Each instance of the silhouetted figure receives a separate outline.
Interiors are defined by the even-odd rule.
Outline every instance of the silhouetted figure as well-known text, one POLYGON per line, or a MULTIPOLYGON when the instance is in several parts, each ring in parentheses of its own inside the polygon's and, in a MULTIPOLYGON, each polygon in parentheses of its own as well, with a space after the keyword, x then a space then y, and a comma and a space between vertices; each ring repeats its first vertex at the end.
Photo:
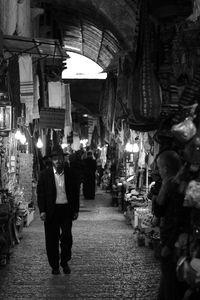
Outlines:
POLYGON ((87 157, 83 160, 84 164, 83 183, 83 194, 85 199, 94 199, 95 197, 96 178, 96 174, 97 166, 96 161, 93 157, 93 155, 92 151, 88 151, 87 153, 87 157))
POLYGON ((182 165, 179 155, 174 151, 163 151, 157 158, 157 165, 162 180, 162 184, 157 197, 156 197, 154 205, 154 212, 156 216, 160 218, 160 229, 161 251, 161 275, 158 300, 182 300, 187 285, 178 281, 176 274, 176 266, 177 260, 175 248, 175 243, 182 232, 187 232, 190 223, 188 210, 183 205, 184 196, 179 191, 179 185, 176 183, 175 178, 182 165))

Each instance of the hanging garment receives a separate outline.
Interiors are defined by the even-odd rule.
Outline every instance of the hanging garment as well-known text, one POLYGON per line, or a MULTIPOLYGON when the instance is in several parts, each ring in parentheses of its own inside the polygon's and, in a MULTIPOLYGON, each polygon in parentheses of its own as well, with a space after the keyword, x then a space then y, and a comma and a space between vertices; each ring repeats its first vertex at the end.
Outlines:
POLYGON ((32 61, 32 57, 29 55, 22 55, 18 57, 19 66, 20 84, 20 95, 21 103, 26 103, 27 100, 32 100, 33 102, 33 80, 32 61))
POLYGON ((40 115, 39 114, 39 110, 38 101, 40 97, 39 88, 39 78, 37 74, 34 78, 34 93, 33 104, 33 108, 32 115, 33 119, 39 119, 40 115))
POLYGON ((62 107, 62 93, 61 82, 59 81, 55 82, 48 82, 48 91, 49 103, 49 107, 53 107, 60 108, 62 107))
POLYGON ((64 105, 65 111, 65 119, 64 134, 66 138, 71 133, 72 129, 72 124, 71 107, 71 99, 70 88, 70 84, 66 84, 64 85, 65 103, 65 107, 64 105))
POLYGON ((110 132, 112 131, 114 118, 115 112, 115 106, 116 96, 115 94, 116 86, 114 74, 111 72, 109 72, 104 86, 104 91, 101 102, 100 107, 100 111, 102 116, 102 120, 106 129, 110 132))
POLYGON ((19 68, 18 58, 19 57, 15 56, 13 58, 9 60, 8 67, 8 88, 11 101, 12 104, 15 108, 15 112, 13 122, 13 128, 16 127, 17 117, 21 115, 21 110, 20 91, 20 87, 19 68))
POLYGON ((20 99, 21 103, 24 103, 26 108, 26 125, 27 125, 32 122, 33 118, 32 116, 33 104, 33 78, 32 61, 32 57, 29 55, 22 55, 18 57, 19 67, 20 87, 20 99))
POLYGON ((2 31, 5 35, 13 35, 16 29, 17 25, 17 16, 18 6, 17 1, 9 0, 5 0, 7 1, 1 1, 0 6, 1 4, 0 15, 0 27, 2 31))
POLYGON ((91 142, 90 146, 91 144, 91 149, 96 149, 98 147, 99 141, 99 137, 98 133, 97 126, 95 126, 92 134, 91 142))
POLYGON ((128 85, 129 79, 131 72, 130 67, 130 63, 126 57, 124 58, 120 57, 118 61, 118 73, 117 80, 116 97, 115 110, 115 114, 117 118, 126 118, 128 114, 128 85))
POLYGON ((130 101, 129 106, 131 108, 129 120, 131 129, 147 131, 155 129, 157 126, 160 115, 161 105, 161 92, 159 84, 155 75, 153 65, 151 59, 151 51, 150 44, 151 40, 149 16, 147 10, 147 1, 143 0, 141 5, 140 22, 140 28, 138 44, 137 49, 137 54, 135 70, 132 78, 133 84, 130 88, 132 89, 131 96, 128 101, 130 101))

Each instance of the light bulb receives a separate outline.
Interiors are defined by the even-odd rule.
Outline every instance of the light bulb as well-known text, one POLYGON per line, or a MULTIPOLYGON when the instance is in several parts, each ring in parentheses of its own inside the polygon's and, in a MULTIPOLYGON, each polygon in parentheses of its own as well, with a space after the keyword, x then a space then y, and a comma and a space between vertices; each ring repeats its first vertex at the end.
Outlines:
POLYGON ((18 140, 20 140, 21 136, 21 133, 19 129, 18 128, 15 134, 15 138, 18 140))
POLYGON ((41 149, 43 147, 43 143, 40 137, 39 137, 36 145, 37 147, 37 148, 41 149))
POLYGON ((62 143, 61 146, 62 149, 64 149, 68 147, 68 144, 66 143, 62 143))
POLYGON ((23 145, 24 144, 26 143, 26 138, 24 134, 21 134, 20 141, 23 145))
POLYGON ((87 143, 88 143, 88 139, 82 139, 84 140, 80 140, 80 143, 84 146, 82 147, 86 147, 87 143))
POLYGON ((132 152, 132 144, 129 142, 128 142, 125 147, 125 150, 128 152, 132 152))
POLYGON ((139 147, 137 143, 134 143, 132 147, 132 152, 136 153, 139 152, 139 147))

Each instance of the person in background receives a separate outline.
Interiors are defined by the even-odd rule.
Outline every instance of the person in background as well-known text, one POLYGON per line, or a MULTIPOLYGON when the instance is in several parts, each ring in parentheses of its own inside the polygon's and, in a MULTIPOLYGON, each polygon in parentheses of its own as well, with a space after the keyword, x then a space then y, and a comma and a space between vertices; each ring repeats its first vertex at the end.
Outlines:
POLYGON ((83 195, 85 199, 90 200, 94 200, 95 198, 96 179, 96 173, 97 167, 96 160, 94 159, 92 151, 89 150, 87 153, 87 157, 83 160, 84 164, 83 173, 83 195))
POLYGON ((76 176, 77 182, 78 180, 78 185, 79 193, 80 195, 80 188, 83 181, 83 170, 84 166, 82 157, 83 153, 84 152, 80 149, 81 150, 77 150, 74 154, 69 157, 70 168, 73 169, 74 172, 76 176))
POLYGON ((188 211, 183 205, 184 196, 179 191, 179 186, 176 181, 176 176, 182 165, 182 162, 178 154, 172 150, 162 151, 158 156, 156 160, 158 169, 162 180, 161 188, 160 188, 154 204, 154 212, 157 217, 160 218, 160 229, 161 251, 161 276, 158 296, 157 300, 181 300, 187 288, 185 284, 178 281, 176 274, 176 267, 177 259, 175 249, 175 243, 182 232, 187 232, 190 223, 188 211))
POLYGON ((99 155, 96 160, 97 166, 98 177, 97 178, 97 186, 100 186, 101 182, 101 179, 103 175, 103 172, 102 161, 99 155))
POLYGON ((68 164, 64 163, 64 155, 61 147, 52 150, 51 156, 52 162, 52 166, 44 170, 40 173, 37 188, 37 198, 40 215, 41 220, 44 222, 46 246, 47 255, 49 263, 52 269, 52 274, 56 275, 60 273, 60 264, 65 274, 69 274, 71 271, 68 262, 71 258, 72 246, 72 221, 78 219, 79 207, 79 197, 77 180, 73 172, 70 168, 68 164), (59 242, 61 251, 59 254, 59 242))
POLYGON ((64 163, 68 165, 70 168, 70 154, 67 152, 65 152, 64 155, 64 163))
POLYGON ((45 155, 46 156, 42 157, 42 163, 41 170, 43 170, 43 169, 51 167, 52 163, 50 158, 49 157, 45 155))

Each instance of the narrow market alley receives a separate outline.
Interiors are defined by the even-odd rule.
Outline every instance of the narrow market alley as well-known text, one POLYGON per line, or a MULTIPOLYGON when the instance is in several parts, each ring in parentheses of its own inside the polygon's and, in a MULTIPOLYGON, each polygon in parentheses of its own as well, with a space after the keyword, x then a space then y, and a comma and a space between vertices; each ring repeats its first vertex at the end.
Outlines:
POLYGON ((74 242, 73 249, 73 257, 70 263, 72 271, 70 275, 52 275, 46 257, 43 227, 37 213, 34 220, 29 227, 23 229, 23 237, 19 245, 14 248, 8 265, 0 270, 0 299, 69 299, 83 299, 87 300, 92 299, 144 299, 151 300, 156 299, 156 295, 159 278, 159 263, 155 260, 152 250, 145 247, 138 248, 134 242, 132 225, 127 225, 123 214, 115 207, 111 207, 110 202, 110 194, 100 190, 98 190, 94 201, 90 200, 85 201, 81 199, 81 208, 78 220, 74 222, 73 229, 74 242))

